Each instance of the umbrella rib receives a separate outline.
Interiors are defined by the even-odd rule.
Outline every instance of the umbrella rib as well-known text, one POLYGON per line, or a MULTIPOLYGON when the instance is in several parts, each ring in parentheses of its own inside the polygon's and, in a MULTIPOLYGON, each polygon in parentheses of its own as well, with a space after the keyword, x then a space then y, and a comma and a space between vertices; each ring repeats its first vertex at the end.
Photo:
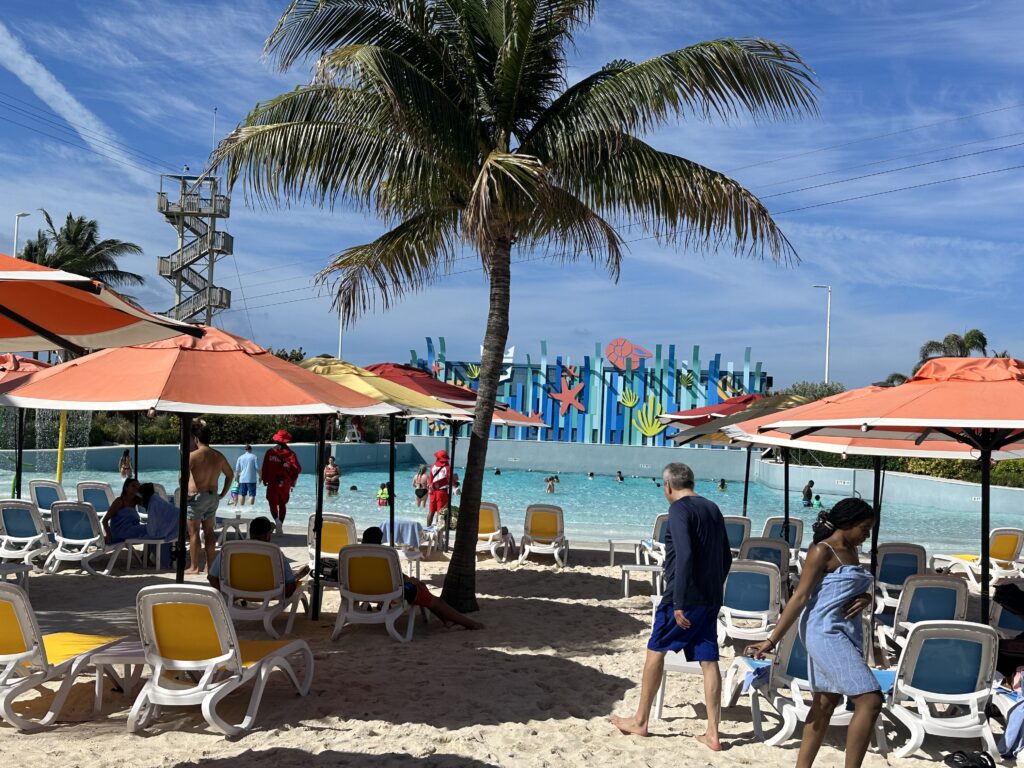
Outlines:
POLYGON ((57 345, 77 355, 84 355, 87 351, 82 347, 61 336, 50 331, 19 314, 7 307, 0 305, 0 314, 15 323, 34 333, 49 342, 57 345))

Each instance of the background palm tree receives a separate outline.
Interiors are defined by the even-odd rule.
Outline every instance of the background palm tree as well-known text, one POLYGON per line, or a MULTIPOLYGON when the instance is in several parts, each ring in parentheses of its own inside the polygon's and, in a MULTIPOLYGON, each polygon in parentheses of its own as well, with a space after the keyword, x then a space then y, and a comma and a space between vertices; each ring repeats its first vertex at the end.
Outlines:
POLYGON ((114 239, 100 239, 97 221, 75 216, 69 213, 58 231, 48 211, 42 210, 47 226, 45 230, 39 230, 36 238, 27 241, 21 254, 22 259, 56 269, 60 269, 97 280, 114 289, 120 289, 126 286, 139 286, 144 284, 144 278, 140 275, 119 269, 118 260, 125 256, 143 254, 141 247, 133 243, 114 239))
POLYGON ((940 341, 934 340, 926 342, 919 350, 919 361, 914 369, 915 373, 926 361, 939 357, 968 357, 976 352, 984 356, 987 350, 988 342, 984 333, 977 329, 972 329, 961 335, 951 332, 940 341))
POLYGON ((759 199, 732 179, 688 159, 656 150, 640 138, 671 120, 690 116, 728 119, 742 113, 771 119, 815 111, 814 82, 800 55, 787 46, 761 39, 725 39, 699 43, 639 63, 617 60, 569 85, 567 55, 580 28, 591 20, 597 0, 292 0, 266 43, 266 52, 284 71, 299 61, 313 61, 313 81, 257 106, 214 152, 214 164, 225 166, 231 186, 242 178, 256 202, 280 204, 303 200, 329 206, 341 201, 378 216, 390 229, 374 241, 342 250, 320 275, 335 286, 337 306, 347 323, 371 308, 387 309, 406 294, 424 289, 452 269, 463 250, 474 251, 489 283, 489 307, 481 357, 477 405, 469 445, 455 546, 442 597, 461 611, 475 610, 475 547, 487 442, 508 330, 512 249, 564 263, 586 258, 618 276, 625 244, 616 226, 630 219, 631 236, 639 229, 669 245, 711 248, 728 241, 736 253, 790 261, 796 254, 759 199))

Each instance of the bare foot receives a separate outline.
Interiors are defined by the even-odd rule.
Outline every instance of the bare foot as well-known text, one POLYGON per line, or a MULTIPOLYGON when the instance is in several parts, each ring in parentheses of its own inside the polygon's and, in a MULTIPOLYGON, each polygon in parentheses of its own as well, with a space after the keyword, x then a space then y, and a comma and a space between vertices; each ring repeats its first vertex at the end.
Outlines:
POLYGON ((636 721, 636 717, 624 717, 612 716, 610 719, 612 723, 621 733, 629 735, 636 735, 645 737, 649 735, 648 730, 646 726, 640 726, 636 721))
POLYGON ((714 738, 705 733, 694 737, 696 741, 704 745, 711 750, 717 752, 722 750, 720 739, 714 738))
POLYGON ((201 572, 199 570, 193 567, 193 568, 186 569, 184 572, 185 575, 197 575, 201 572))
POLYGON ((467 618, 463 626, 469 630, 480 630, 484 629, 484 625, 481 623, 467 618))

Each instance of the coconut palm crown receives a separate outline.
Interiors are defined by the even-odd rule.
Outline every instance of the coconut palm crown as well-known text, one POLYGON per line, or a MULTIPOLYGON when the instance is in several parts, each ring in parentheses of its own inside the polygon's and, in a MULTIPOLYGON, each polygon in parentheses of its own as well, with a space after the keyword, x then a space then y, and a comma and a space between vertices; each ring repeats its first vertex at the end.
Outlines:
POLYGON ((784 261, 796 258, 793 248, 757 198, 734 180, 697 162, 655 149, 642 138, 663 124, 683 118, 783 118, 815 111, 815 84, 800 56, 788 46, 762 39, 722 39, 694 44, 641 62, 618 60, 570 84, 567 63, 577 33, 593 18, 597 0, 292 0, 266 43, 266 52, 283 71, 304 60, 314 63, 311 82, 257 106, 214 152, 214 164, 226 169, 230 185, 242 180, 251 199, 263 205, 304 201, 330 206, 340 203, 374 214, 390 229, 371 242, 343 249, 319 276, 333 285, 339 311, 348 323, 369 310, 386 308, 450 272, 461 253, 473 252, 487 277, 490 303, 481 358, 477 406, 468 451, 455 548, 442 597, 462 611, 475 609, 475 543, 487 440, 507 336, 512 249, 561 262, 591 260, 617 278, 625 248, 620 225, 669 245, 711 249, 726 243, 737 253, 784 261))

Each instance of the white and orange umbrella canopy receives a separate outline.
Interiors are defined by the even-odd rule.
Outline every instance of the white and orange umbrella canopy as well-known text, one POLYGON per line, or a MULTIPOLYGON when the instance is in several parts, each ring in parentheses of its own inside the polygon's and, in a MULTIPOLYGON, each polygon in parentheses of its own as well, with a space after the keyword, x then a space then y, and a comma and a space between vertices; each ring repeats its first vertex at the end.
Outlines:
POLYGON ((0 384, 6 384, 21 379, 30 374, 44 370, 52 366, 43 361, 19 355, 7 353, 9 354, 0 354, 0 384))
POLYGON ((98 282, 72 273, 56 270, 0 254, 0 351, 53 350, 66 349, 80 354, 89 349, 149 343, 184 333, 199 334, 194 326, 150 313, 128 302, 98 282))
POLYGON ((281 359, 252 342, 209 326, 201 339, 185 335, 146 344, 103 350, 32 375, 28 381, 4 389, 0 403, 17 407, 80 410, 156 410, 165 412, 270 415, 307 415, 337 413, 353 415, 373 415, 394 413, 400 410, 281 359))

